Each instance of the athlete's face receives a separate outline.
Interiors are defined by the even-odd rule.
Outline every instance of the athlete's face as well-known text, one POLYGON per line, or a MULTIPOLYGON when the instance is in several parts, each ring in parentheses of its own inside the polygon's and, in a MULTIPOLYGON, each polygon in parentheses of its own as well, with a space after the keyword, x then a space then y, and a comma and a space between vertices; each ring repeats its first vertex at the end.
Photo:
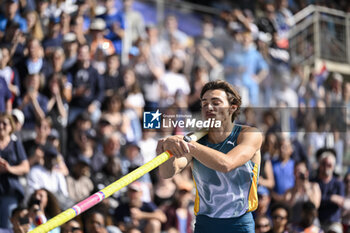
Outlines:
POLYGON ((232 105, 230 105, 226 94, 224 90, 219 89, 215 89, 217 90, 209 90, 205 92, 201 100, 202 111, 202 115, 205 119, 214 118, 218 120, 222 121, 222 123, 231 122, 231 118, 232 114, 236 108, 236 106, 232 105))

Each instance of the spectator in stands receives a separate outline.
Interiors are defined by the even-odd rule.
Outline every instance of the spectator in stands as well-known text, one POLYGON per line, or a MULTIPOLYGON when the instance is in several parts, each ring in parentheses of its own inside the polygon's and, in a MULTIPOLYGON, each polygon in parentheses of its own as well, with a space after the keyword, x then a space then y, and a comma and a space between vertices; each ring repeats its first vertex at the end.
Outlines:
POLYGON ((63 225, 62 224, 61 232, 64 233, 83 233, 82 227, 81 226, 79 222, 73 219, 73 220, 68 221, 68 222, 63 225))
POLYGON ((270 211, 271 195, 270 190, 263 186, 259 186, 258 189, 258 207, 256 211, 255 210, 256 218, 263 216, 269 216, 270 218, 270 211))
POLYGON ((265 139, 261 149, 262 153, 262 156, 260 168, 259 185, 265 187, 269 189, 273 189, 275 185, 275 181, 273 171, 271 160, 276 158, 278 155, 278 142, 277 135, 274 133, 270 133, 265 135, 265 139))
POLYGON ((69 32, 63 36, 63 43, 62 41, 64 51, 65 53, 65 59, 62 67, 62 71, 65 72, 69 70, 73 67, 77 60, 78 52, 78 42, 76 34, 72 32, 69 32))
POLYGON ((70 175, 66 177, 69 196, 71 200, 75 203, 81 201, 89 196, 92 191, 94 187, 92 182, 90 178, 90 165, 91 163, 89 159, 83 156, 79 156, 78 160, 74 166, 71 170, 71 175, 70 175))
POLYGON ((119 91, 123 94, 125 103, 124 104, 125 108, 134 112, 137 114, 137 118, 142 118, 143 110, 144 105, 145 107, 145 102, 139 84, 138 80, 136 79, 135 72, 131 69, 126 69, 123 76, 123 81, 124 85, 123 86, 119 91))
POLYGON ((298 98, 297 94, 290 86, 290 74, 286 71, 282 73, 281 72, 278 76, 279 81, 280 79, 280 85, 274 92, 274 97, 276 101, 277 106, 283 106, 288 107, 293 109, 298 107, 298 98))
POLYGON ((93 18, 91 7, 92 7, 92 3, 88 1, 84 0, 77 0, 76 3, 77 7, 78 5, 78 10, 77 10, 75 15, 79 17, 82 17, 82 21, 81 24, 83 32, 87 32, 91 23, 91 19, 93 18))
POLYGON ((348 232, 348 230, 350 226, 350 174, 349 172, 344 176, 345 192, 344 201, 342 213, 342 223, 344 227, 344 232, 348 232))
POLYGON ((201 109, 200 104, 200 92, 203 87, 209 80, 209 76, 207 68, 202 66, 199 66, 194 68, 194 77, 191 79, 190 86, 191 91, 188 97, 188 103, 189 109, 192 113, 196 113, 199 114, 201 109))
POLYGON ((122 39, 124 38, 125 30, 125 20, 121 12, 118 12, 118 10, 116 7, 116 1, 114 0, 105 0, 103 5, 107 8, 105 13, 101 15, 101 18, 105 20, 109 32, 106 36, 106 38, 112 41, 117 54, 120 55, 122 51, 122 39))
POLYGON ((300 214, 302 211, 304 202, 309 201, 314 205, 315 211, 319 208, 321 200, 321 191, 318 183, 309 181, 309 172, 307 168, 307 164, 303 161, 302 161, 295 164, 294 171, 295 183, 294 187, 290 189, 285 193, 284 198, 285 202, 288 204, 292 211, 291 214, 291 223, 297 225, 300 221, 302 216, 300 214))
POLYGON ((0 77, 0 112, 5 112, 10 113, 12 110, 12 106, 11 97, 12 97, 10 89, 9 89, 5 79, 2 77, 0 77))
POLYGON ((164 64, 159 54, 155 54, 155 52, 152 52, 150 43, 146 41, 138 42, 139 54, 133 61, 133 69, 141 87, 144 94, 145 99, 146 103, 146 108, 153 109, 157 108, 160 97, 160 90, 159 81, 164 73, 164 64))
POLYGON ((166 219, 165 214, 161 210, 156 207, 154 203, 150 202, 142 202, 142 188, 140 183, 137 181, 128 186, 127 196, 128 194, 128 200, 120 203, 120 204, 115 211, 114 218, 116 225, 123 231, 127 231, 131 227, 137 227, 141 232, 150 233, 157 233, 161 232, 161 223, 165 223, 166 219))
POLYGON ((35 121, 41 121, 45 118, 47 111, 48 101, 47 97, 39 92, 40 84, 42 79, 42 75, 38 73, 27 76, 25 81, 25 85, 26 89, 23 96, 21 106, 20 104, 19 109, 23 111, 25 117, 25 121, 23 127, 23 135, 22 133, 23 140, 27 140, 33 138, 33 132, 35 128, 35 121))
POLYGON ((108 56, 113 54, 115 53, 115 49, 113 44, 111 40, 107 39, 104 37, 105 31, 107 26, 105 21, 104 20, 100 18, 96 18, 95 20, 94 18, 90 25, 90 33, 92 36, 91 48, 90 53, 92 58, 94 58, 96 54, 98 49, 100 49, 104 55, 108 56))
POLYGON ((165 40, 170 41, 172 37, 173 38, 180 44, 181 48, 185 48, 188 47, 189 39, 187 35, 178 28, 178 21, 175 15, 168 15, 165 21, 165 29, 161 37, 162 38, 165 40))
POLYGON ((29 161, 31 167, 37 164, 39 164, 43 165, 43 155, 41 147, 47 145, 47 138, 49 135, 51 131, 51 119, 49 118, 45 118, 41 121, 36 121, 35 126, 35 133, 36 137, 35 138, 30 140, 26 140, 23 144, 27 154, 29 161))
POLYGON ((187 96, 190 92, 190 88, 188 80, 186 78, 183 73, 184 63, 185 62, 178 57, 177 56, 173 56, 167 65, 167 72, 162 76, 160 80, 161 86, 161 106, 164 107, 168 107, 172 105, 175 101, 175 95, 178 91, 187 96))
POLYGON ((259 101, 259 85, 266 77, 268 73, 268 67, 266 62, 261 55, 257 50, 253 44, 252 36, 250 32, 245 32, 243 35, 243 48, 242 55, 243 61, 245 65, 245 68, 242 74, 243 85, 249 89, 249 103, 254 106, 260 105, 259 101))
MULTIPOLYGON (((55 74, 49 79, 48 88, 49 92, 48 111, 47 115, 51 118, 52 122, 52 127, 56 129, 59 134, 61 148, 66 148, 66 143, 67 137, 66 128, 68 120, 68 112, 69 108, 68 103, 66 98, 71 98, 71 84, 67 83, 66 77, 61 74, 55 74)), ((61 152, 65 154, 66 149, 62 149, 61 152)))
POLYGON ((20 76, 20 81, 25 82, 24 80, 29 79, 26 77, 32 75, 40 73, 44 74, 45 80, 52 74, 52 67, 48 60, 44 57, 44 53, 43 48, 39 40, 35 38, 30 38, 27 42, 28 55, 25 57, 21 59, 21 60, 16 66, 20 76))
POLYGON ((11 135, 15 129, 15 126, 12 117, 9 115, 4 113, 0 113, 0 155, 1 153, 0 162, 0 213, 1 211, 0 220, 0 228, 10 228, 10 223, 9 219, 11 215, 12 210, 16 208, 19 202, 23 199, 24 195, 24 191, 22 186, 19 181, 18 177, 24 175, 29 172, 29 164, 21 141, 16 140, 11 138, 11 135))
MULTIPOLYGON (((314 204, 310 201, 303 202, 302 209, 299 223, 294 225, 293 228, 293 232, 308 232, 323 233, 322 229, 320 229, 316 224, 315 226, 315 222, 317 219, 317 209, 314 204)), ((300 212, 293 212, 296 213, 300 214, 300 212)))
POLYGON ((341 208, 344 202, 344 187, 343 183, 334 177, 333 174, 335 166, 336 158, 334 154, 329 151, 325 151, 320 155, 319 162, 319 167, 318 176, 315 180, 319 185, 321 190, 322 196, 321 203, 318 212, 319 218, 321 223, 322 229, 327 229, 333 223, 339 223, 341 220, 341 208))
MULTIPOLYGON (((125 145, 124 150, 121 157, 121 164, 122 174, 125 175, 131 172, 144 164, 143 157, 140 153, 140 148, 136 142, 130 142, 125 145)), ((152 185, 149 172, 143 176, 139 179, 142 189, 143 193, 142 200, 145 201, 150 201, 151 199, 151 195, 152 185)))
POLYGON ((70 32, 70 25, 72 17, 70 13, 70 7, 72 7, 73 6, 69 4, 71 3, 63 2, 60 7, 62 10, 62 11, 60 15, 60 19, 61 29, 62 38, 63 40, 63 36, 70 32))
MULTIPOLYGON (((30 214, 32 224, 34 224, 34 227, 43 223, 59 214, 61 211, 58 200, 57 199, 54 194, 49 191, 45 189, 41 188, 42 189, 35 190, 30 196, 28 202, 28 207, 30 214)), ((59 233, 59 228, 57 228, 52 232, 55 233, 59 233)))
POLYGON ((96 132, 94 129, 82 126, 76 129, 74 129, 73 134, 73 138, 74 142, 72 151, 68 154, 67 163, 68 161, 68 166, 71 170, 73 168, 81 156, 82 156, 89 160, 92 160, 94 156, 95 156, 97 152, 96 141, 96 132))
POLYGON ((193 215, 190 210, 190 203, 193 197, 191 192, 193 189, 192 183, 182 182, 184 183, 179 183, 172 203, 164 208, 164 212, 167 219, 166 223, 162 223, 162 229, 168 231, 175 229, 181 233, 193 233, 192 219, 193 221, 193 215))
POLYGON ((61 20, 59 16, 51 16, 49 22, 48 28, 48 32, 46 36, 43 40, 42 44, 44 49, 45 54, 47 55, 51 54, 53 50, 57 47, 61 47, 62 45, 62 41, 63 37, 61 31, 61 24, 60 20, 61 20))
POLYGON ((271 209, 271 213, 273 226, 271 230, 267 233, 287 233, 289 232, 287 228, 288 227, 289 215, 289 209, 285 204, 281 203, 277 203, 273 205, 271 209))
POLYGON ((120 60, 118 56, 119 55, 113 54, 108 56, 107 57, 107 61, 106 65, 107 65, 105 74, 103 75, 105 86, 105 96, 108 97, 112 96, 123 85, 123 80, 121 76, 120 67, 120 60))
POLYGON ((8 22, 11 21, 13 21, 19 24, 22 32, 26 32, 27 30, 26 20, 23 18, 21 16, 18 10, 19 10, 19 1, 17 0, 7 0, 4 2, 5 6, 4 14, 0 15, 0 31, 3 32, 4 32, 8 22))
POLYGON ((23 33, 20 29, 20 27, 18 23, 11 21, 7 23, 4 36, 1 39, 1 43, 9 48, 11 57, 11 65, 16 66, 19 61, 23 58, 24 54, 26 39, 23 33))
POLYGON ((28 209, 22 206, 20 206, 18 207, 12 211, 11 220, 10 218, 12 225, 12 229, 13 233, 18 233, 29 232, 31 221, 30 223, 29 213, 28 209))
POLYGON ((78 59, 76 65, 71 68, 70 73, 72 75, 73 91, 72 101, 70 102, 70 106, 68 122, 70 124, 75 120, 77 116, 86 111, 90 114, 90 117, 93 122, 97 122, 101 114, 100 107, 104 97, 104 85, 103 78, 101 78, 96 69, 91 66, 90 49, 89 44, 84 44, 79 47, 78 54, 78 59))
POLYGON ((76 39, 79 45, 80 45, 91 42, 86 33, 86 29, 84 29, 84 17, 80 15, 75 15, 77 16, 74 16, 71 22, 71 31, 76 35, 76 39))
POLYGON ((22 141, 22 139, 20 133, 25 120, 24 115, 22 111, 18 109, 13 109, 11 113, 13 119, 15 124, 15 129, 13 134, 19 139, 22 141))
MULTIPOLYGON (((123 49, 124 50, 127 56, 130 52, 130 50, 135 43, 139 40, 144 40, 146 37, 145 27, 144 20, 141 14, 137 11, 133 10, 132 6, 133 4, 133 0, 124 0, 123 2, 122 17, 125 21, 125 25, 129 25, 125 28, 124 34, 123 49)), ((125 64, 125 61, 129 61, 127 59, 124 61, 125 58, 123 58, 121 63, 125 64)))
POLYGON ((116 94, 115 94, 110 97, 106 98, 105 105, 106 105, 106 109, 102 111, 102 116, 100 117, 103 117, 109 121, 115 128, 115 130, 119 132, 125 137, 130 129, 130 120, 125 113, 124 106, 123 98, 120 96, 116 94))
POLYGON ((263 17, 259 18, 258 21, 257 25, 260 31, 262 31, 271 35, 278 31, 276 19, 275 4, 274 6, 273 2, 265 2, 263 6, 263 17))
POLYGON ((157 144, 156 136, 157 137, 156 131, 152 131, 152 130, 147 129, 142 132, 142 138, 139 143, 139 146, 141 150, 141 154, 143 157, 144 163, 146 163, 148 162, 157 156, 156 151, 150 148, 155 148, 157 144))
POLYGON ((267 216, 263 215, 258 217, 257 217, 255 221, 255 229, 256 233, 266 233, 270 231, 271 229, 271 224, 270 220, 267 216))
POLYGON ((108 224, 108 219, 104 212, 102 211, 95 211, 95 210, 87 214, 85 221, 85 232, 88 233, 121 233, 121 231, 116 226, 108 224))
MULTIPOLYGON (((103 137, 102 144, 102 148, 99 148, 98 152, 92 157, 91 166, 93 172, 99 172, 103 169, 102 168, 106 166, 109 160, 113 158, 119 158, 120 156, 121 139, 122 140, 120 133, 116 132, 112 132, 111 134, 106 134, 102 135, 103 137)), ((102 122, 107 120, 103 120, 99 122, 102 122)))
POLYGON ((279 156, 277 159, 273 159, 272 162, 273 171, 275 179, 275 184, 274 191, 272 195, 275 200, 279 201, 283 200, 283 195, 286 191, 294 186, 295 180, 294 173, 294 169, 295 161, 291 157, 293 152, 293 148, 290 139, 286 136, 282 136, 279 141, 279 156))
POLYGON ((220 71, 222 71, 222 67, 219 62, 224 58, 224 52, 220 43, 219 43, 214 31, 214 24, 210 18, 205 18, 202 23, 202 34, 195 39, 195 43, 197 47, 197 52, 194 57, 193 66, 196 67, 208 67, 208 72, 210 76, 210 80, 217 79, 220 71))
POLYGON ((97 146, 100 147, 104 144, 106 138, 107 138, 115 132, 115 129, 111 122, 109 120, 102 116, 99 121, 96 127, 97 139, 97 146))
POLYGON ((66 180, 64 176, 61 172, 56 170, 56 166, 58 165, 59 161, 59 154, 56 149, 51 146, 48 146, 43 149, 44 151, 44 165, 39 164, 32 167, 28 175, 28 182, 27 191, 28 195, 33 194, 34 190, 41 189, 46 189, 51 192, 59 199, 61 204, 63 204, 65 198, 67 201, 69 196, 68 193, 66 180))
POLYGON ((159 37, 159 32, 158 28, 154 25, 148 25, 147 28, 147 34, 148 38, 147 38, 149 43, 152 56, 155 59, 161 61, 163 65, 164 64, 169 60, 171 56, 170 45, 168 41, 159 37))
MULTIPOLYGON (((20 97, 21 92, 20 91, 21 86, 17 70, 11 67, 9 64, 11 60, 11 54, 10 49, 6 46, 0 46, 0 76, 4 78, 7 84, 7 86, 11 93, 11 104, 16 105, 17 105, 20 97)), ((5 91, 1 91, 2 93, 6 93, 5 91)))

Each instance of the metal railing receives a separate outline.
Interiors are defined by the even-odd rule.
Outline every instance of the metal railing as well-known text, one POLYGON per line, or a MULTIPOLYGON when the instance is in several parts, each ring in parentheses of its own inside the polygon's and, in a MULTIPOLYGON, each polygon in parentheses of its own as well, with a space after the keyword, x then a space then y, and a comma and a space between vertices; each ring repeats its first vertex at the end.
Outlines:
POLYGON ((350 13, 346 13, 341 11, 324 7, 309 5, 294 16, 296 24, 291 31, 289 37, 292 62, 300 64, 309 65, 315 64, 317 59, 340 64, 343 66, 350 66, 350 13))

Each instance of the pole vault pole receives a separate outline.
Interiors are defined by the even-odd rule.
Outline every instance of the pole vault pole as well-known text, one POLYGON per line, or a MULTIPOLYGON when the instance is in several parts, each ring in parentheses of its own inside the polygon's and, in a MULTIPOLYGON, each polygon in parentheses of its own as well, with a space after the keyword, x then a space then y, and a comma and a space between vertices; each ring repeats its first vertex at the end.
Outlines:
MULTIPOLYGON (((84 212, 99 203, 124 187, 125 187, 139 178, 149 172, 163 163, 173 156, 170 152, 166 151, 156 157, 147 163, 129 173, 113 183, 82 201, 75 205, 71 208, 59 214, 45 223, 33 229, 30 233, 45 233, 63 224, 84 212)), ((194 141, 200 140, 199 139, 208 133, 205 131, 200 131, 188 136, 190 136, 194 141)))

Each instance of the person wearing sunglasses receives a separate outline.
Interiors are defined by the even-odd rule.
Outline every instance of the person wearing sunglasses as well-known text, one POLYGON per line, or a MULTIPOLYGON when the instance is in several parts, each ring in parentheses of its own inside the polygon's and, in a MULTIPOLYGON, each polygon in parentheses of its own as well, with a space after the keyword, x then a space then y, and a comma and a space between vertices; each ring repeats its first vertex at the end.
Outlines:
POLYGON ((272 222, 273 224, 272 229, 267 233, 287 233, 289 232, 287 228, 287 227, 289 220, 289 210, 288 206, 282 203, 277 203, 272 206, 271 211, 272 222))

